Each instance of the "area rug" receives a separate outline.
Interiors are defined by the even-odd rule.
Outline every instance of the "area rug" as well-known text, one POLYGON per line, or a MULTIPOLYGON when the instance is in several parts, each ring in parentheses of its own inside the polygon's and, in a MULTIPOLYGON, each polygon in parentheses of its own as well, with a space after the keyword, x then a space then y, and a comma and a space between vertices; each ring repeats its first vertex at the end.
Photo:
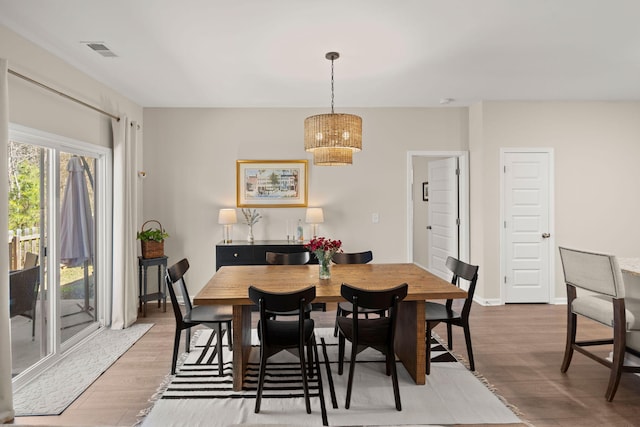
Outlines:
POLYGON ((210 346, 213 331, 202 331, 180 368, 142 423, 146 427, 167 426, 306 425, 352 426, 357 425, 439 425, 464 424, 515 424, 523 422, 505 404, 436 340, 432 340, 432 367, 425 386, 416 386, 401 363, 397 363, 402 405, 402 412, 396 411, 391 380, 385 373, 384 356, 372 349, 359 354, 355 375, 350 410, 344 408, 349 365, 345 360, 345 373, 341 376, 337 374, 337 341, 331 328, 315 329, 320 366, 320 382, 317 375, 310 383, 312 414, 306 413, 302 390, 298 359, 285 351, 270 358, 260 414, 254 413, 259 354, 257 337, 254 330, 252 342, 256 346, 251 353, 244 391, 236 392, 232 391, 232 356, 227 347, 223 348, 224 376, 218 376, 216 348, 210 346))
POLYGON ((141 337, 151 328, 154 324, 135 324, 130 327, 122 330, 113 330, 104 328, 79 345, 72 353, 66 356, 14 393, 14 407, 16 416, 50 415, 59 415, 104 372, 141 337))

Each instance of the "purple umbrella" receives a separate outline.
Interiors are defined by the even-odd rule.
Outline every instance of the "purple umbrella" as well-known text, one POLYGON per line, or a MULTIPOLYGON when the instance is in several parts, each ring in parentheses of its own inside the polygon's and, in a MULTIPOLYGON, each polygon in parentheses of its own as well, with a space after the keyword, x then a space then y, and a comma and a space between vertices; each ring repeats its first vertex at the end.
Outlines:
POLYGON ((80 160, 77 156, 72 156, 69 161, 67 167, 69 172, 61 209, 61 227, 60 231, 61 253, 61 263, 68 267, 76 267, 82 265, 93 258, 94 231, 90 200, 85 177, 84 169, 80 160))

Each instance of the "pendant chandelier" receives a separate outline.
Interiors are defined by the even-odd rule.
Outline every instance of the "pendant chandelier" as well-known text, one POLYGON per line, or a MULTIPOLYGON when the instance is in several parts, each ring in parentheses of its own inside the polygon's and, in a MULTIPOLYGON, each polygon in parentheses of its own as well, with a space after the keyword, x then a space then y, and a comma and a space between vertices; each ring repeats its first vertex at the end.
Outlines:
POLYGON ((334 114, 334 61, 340 57, 338 52, 329 52, 325 56, 331 63, 331 113, 311 116, 305 119, 304 126, 305 132, 304 136, 305 150, 314 154, 314 165, 332 166, 352 164, 352 156, 354 151, 361 151, 362 145, 362 120, 359 116, 348 114, 334 114))

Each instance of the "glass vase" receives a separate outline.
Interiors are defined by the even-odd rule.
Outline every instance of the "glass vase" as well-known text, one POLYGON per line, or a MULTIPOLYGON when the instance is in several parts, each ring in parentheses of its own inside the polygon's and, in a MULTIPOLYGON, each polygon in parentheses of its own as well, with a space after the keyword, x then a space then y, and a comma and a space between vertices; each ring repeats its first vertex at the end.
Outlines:
POLYGON ((330 279, 331 275, 330 260, 325 257, 321 258, 323 259, 319 259, 319 279, 323 280, 328 279, 330 279))
POLYGON ((249 228, 247 240, 250 243, 254 243, 253 226, 251 225, 249 225, 249 228))

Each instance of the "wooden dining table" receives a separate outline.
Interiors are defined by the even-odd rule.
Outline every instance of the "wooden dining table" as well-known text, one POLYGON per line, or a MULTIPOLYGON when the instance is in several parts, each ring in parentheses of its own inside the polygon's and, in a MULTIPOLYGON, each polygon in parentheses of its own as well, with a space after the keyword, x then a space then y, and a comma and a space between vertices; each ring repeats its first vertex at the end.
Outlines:
POLYGON ((434 300, 466 298, 467 292, 413 264, 407 263, 392 263, 388 264, 341 264, 331 266, 331 278, 323 280, 318 279, 318 265, 282 265, 226 266, 220 268, 194 298, 195 305, 233 305, 232 329, 233 333, 233 388, 237 391, 242 390, 245 373, 251 349, 251 307, 253 303, 248 296, 248 286, 253 285, 261 289, 273 292, 288 292, 304 288, 312 285, 316 285, 316 298, 313 302, 338 302, 343 300, 340 294, 341 283, 346 283, 363 289, 374 290, 389 288, 404 283, 408 283, 408 295, 399 306, 395 347, 395 352, 417 385, 425 384, 426 355, 425 340, 426 329, 425 320, 425 300, 434 300))

